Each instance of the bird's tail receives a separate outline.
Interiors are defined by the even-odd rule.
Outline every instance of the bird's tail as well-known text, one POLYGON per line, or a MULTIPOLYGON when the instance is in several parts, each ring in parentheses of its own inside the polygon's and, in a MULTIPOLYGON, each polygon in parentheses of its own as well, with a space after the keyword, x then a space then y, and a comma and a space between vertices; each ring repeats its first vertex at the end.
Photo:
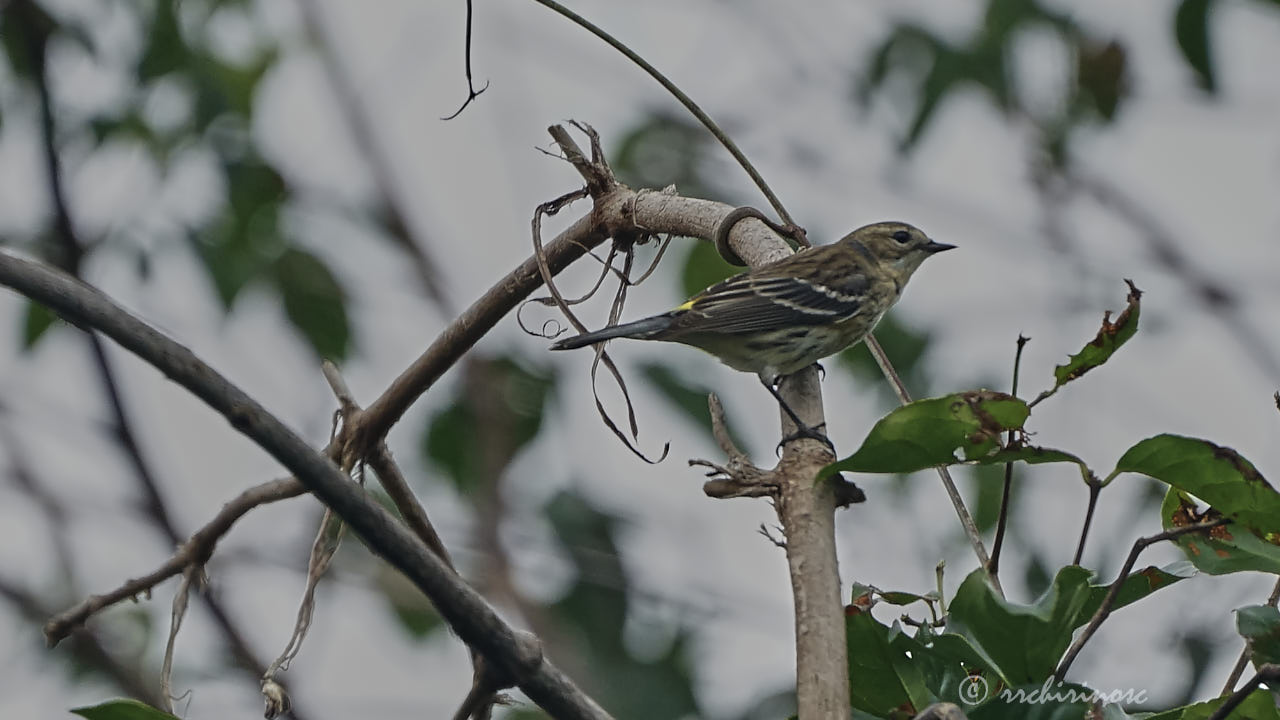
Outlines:
POLYGON ((670 314, 663 314, 625 324, 606 327, 600 330, 581 334, 558 341, 549 348, 553 350, 568 350, 578 348, 605 340, 616 338, 652 339, 656 336, 669 328, 673 319, 670 314))

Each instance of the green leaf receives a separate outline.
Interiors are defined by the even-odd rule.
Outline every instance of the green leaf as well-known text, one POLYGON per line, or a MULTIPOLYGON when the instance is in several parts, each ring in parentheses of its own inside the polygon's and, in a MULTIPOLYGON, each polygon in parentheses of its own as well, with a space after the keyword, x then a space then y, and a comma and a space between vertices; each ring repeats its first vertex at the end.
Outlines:
MULTIPOLYGON (((1175 541, 1198 570, 1214 575, 1246 571, 1256 571, 1280 574, 1280 547, 1260 538, 1246 527, 1237 523, 1230 523, 1203 533, 1187 534, 1177 537, 1175 541)), ((1198 513, 1194 502, 1175 488, 1169 488, 1161 507, 1162 526, 1167 530, 1203 521, 1206 517, 1198 513)))
POLYGON ((684 196, 711 198, 716 194, 701 175, 700 168, 706 156, 711 136, 699 125, 678 114, 661 112, 647 117, 636 127, 624 135, 610 165, 614 168, 619 180, 632 187, 660 188, 675 184, 684 196))
POLYGON ((1077 71, 1076 76, 1078 99, 1093 108, 1102 119, 1108 122, 1114 120, 1121 101, 1128 97, 1127 69, 1128 57, 1124 46, 1114 39, 1104 45, 1081 40, 1077 50, 1077 71))
POLYGON ((253 155, 223 163, 226 180, 228 200, 219 217, 191 237, 194 247, 205 266, 225 308, 230 309, 240 291, 252 281, 264 277, 273 278, 272 267, 288 249, 280 231, 281 217, 281 203, 286 194, 283 178, 270 166, 253 155))
POLYGON ((681 274, 681 280, 684 297, 692 297, 710 286, 742 272, 744 268, 734 266, 725 261, 718 253, 713 244, 708 242, 693 242, 690 246, 681 274))
MULTIPOLYGON (((1180 561, 1168 565, 1162 568, 1151 566, 1133 572, 1122 582, 1120 590, 1112 607, 1112 611, 1118 610, 1139 600, 1158 590, 1195 575, 1195 569, 1191 563, 1180 561)), ((1100 606, 1110 590, 1110 585, 1101 585, 1091 584, 1089 596, 1079 610, 1074 628, 1081 627, 1087 623, 1100 606)))
POLYGON ((467 494, 479 486, 481 480, 475 428, 477 427, 471 407, 464 400, 456 400, 453 404, 435 415, 429 424, 423 445, 424 456, 437 467, 444 471, 460 493, 467 494))
POLYGON ((992 689, 1007 685, 988 659, 965 638, 955 633, 934 634, 927 626, 922 626, 914 638, 900 632, 890 638, 892 646, 914 661, 934 699, 971 705, 982 700, 975 693, 985 687, 992 689))
POLYGON ((315 256, 299 248, 289 248, 276 261, 272 268, 274 279, 281 296, 287 316, 321 358, 340 361, 346 357, 350 342, 350 330, 345 305, 345 295, 336 278, 325 264, 315 256))
MULTIPOLYGON (((1059 569, 1050 588, 1031 605, 1013 603, 999 597, 987 584, 984 571, 976 570, 963 581, 949 607, 948 635, 954 632, 964 636, 1012 684, 1038 683, 1051 676, 1071 641, 1073 631, 1087 624, 1109 590, 1109 586, 1092 583, 1092 572, 1077 565, 1059 569)), ((1183 562, 1160 569, 1149 567, 1133 573, 1122 583, 1119 598, 1113 609, 1119 609, 1192 575, 1183 562)))
POLYGON ((137 72, 139 79, 145 82, 178 70, 188 64, 189 50, 182 35, 177 16, 177 3, 167 2, 158 2, 153 5, 155 8, 145 49, 139 61, 137 72))
POLYGON ((878 591, 878 595, 880 599, 889 604, 897 606, 904 606, 912 604, 916 602, 933 602, 937 600, 936 593, 931 593, 924 595, 902 591, 878 591))
POLYGON ((1169 434, 1162 434, 1139 442, 1123 454, 1117 464, 1115 472, 1132 472, 1147 475, 1202 500, 1218 512, 1242 523, 1267 538, 1280 534, 1280 495, 1260 474, 1253 465, 1234 450, 1205 440, 1169 434))
POLYGON ((962 583, 948 608, 949 618, 948 629, 964 636, 984 653, 1012 684, 1037 683, 1050 676, 1070 643, 1073 630, 1081 624, 1082 609, 1090 598, 1090 570, 1077 566, 1068 566, 1059 570, 1050 589, 1032 605, 1021 605, 1001 599, 989 586, 982 570, 975 570, 962 583))
POLYGON ((136 700, 123 698, 108 701, 95 706, 89 706, 71 709, 69 712, 91 720, 180 720, 174 716, 136 700))
POLYGON ((34 49, 42 46, 60 27, 57 21, 44 10, 40 3, 32 2, 10 2, 0 5, 0 43, 6 55, 11 69, 19 77, 31 79, 35 69, 31 62, 34 49))
POLYGON ((464 382, 453 402, 434 416, 429 424, 423 442, 424 455, 427 460, 444 471, 460 493, 466 494, 498 479, 491 476, 502 471, 520 449, 533 440, 539 432, 546 403, 555 387, 555 375, 551 371, 527 367, 508 357, 475 357, 467 364, 464 382))
POLYGON ((1066 364, 1057 366, 1054 371, 1055 385, 1050 389, 1041 393, 1036 399, 1036 403, 1056 393, 1058 389, 1106 362, 1126 342, 1137 332, 1140 309, 1140 299, 1142 292, 1130 281, 1126 279, 1129 289, 1127 300, 1127 306, 1116 318, 1114 323, 1110 321, 1111 311, 1104 313, 1102 325, 1096 337, 1078 353, 1071 356, 1066 364))
MULTIPOLYGON (((711 417, 707 398, 711 391, 708 387, 685 380, 665 366, 654 363, 642 365, 642 373, 658 391, 677 408, 693 420, 694 425, 711 437, 711 417)), ((736 445, 741 446, 741 440, 729 425, 729 432, 736 445)))
POLYGON ((445 626, 444 622, 432 604, 422 592, 402 575, 382 565, 374 577, 374 586, 382 592, 392 612, 409 636, 417 640, 424 639, 445 626))
POLYGON ((656 618, 638 617, 627 609, 635 597, 618 544, 619 519, 598 510, 580 495, 562 491, 545 507, 545 514, 574 572, 574 581, 563 597, 548 607, 550 617, 558 623, 556 635, 566 641, 565 651, 590 660, 593 696, 617 717, 663 720, 702 716, 692 689, 691 668, 696 666, 691 657, 687 632, 683 628, 663 627, 656 618), (635 653, 637 642, 645 649, 635 653))
POLYGON ((1213 0, 1182 0, 1175 14, 1175 37, 1186 61, 1196 73, 1198 86, 1210 94, 1216 93, 1215 74, 1212 65, 1208 18, 1213 0))
MULTIPOLYGON (((1276 709, 1275 701, 1270 691, 1263 689, 1258 689, 1250 694, 1229 716, 1229 720, 1280 720, 1280 711, 1276 709)), ((1230 697, 1224 696, 1212 700, 1150 715, 1144 720, 1208 720, 1221 705, 1230 697)))
POLYGON ((890 641, 891 629, 877 622, 869 613, 854 611, 846 614, 846 638, 849 651, 849 679, 852 707, 880 717, 909 719, 933 701, 934 696, 927 688, 918 663, 913 663, 902 650, 891 646, 890 641))
POLYGON ((893 411, 875 424, 862 446, 852 455, 823 469, 822 477, 841 471, 877 473, 906 473, 930 467, 980 459, 998 450, 1002 431, 1021 428, 1029 414, 1026 402, 1009 395, 991 391, 971 391, 936 398, 916 401, 893 411))
POLYGON ((23 328, 22 347, 24 351, 31 351, 36 344, 49 328, 53 326, 58 317, 54 312, 44 305, 33 301, 27 301, 27 311, 23 328))
POLYGON ((1270 605, 1242 607, 1236 611, 1237 630, 1242 637, 1246 639, 1250 653, 1250 659, 1256 667, 1269 663, 1280 663, 1280 610, 1270 605))

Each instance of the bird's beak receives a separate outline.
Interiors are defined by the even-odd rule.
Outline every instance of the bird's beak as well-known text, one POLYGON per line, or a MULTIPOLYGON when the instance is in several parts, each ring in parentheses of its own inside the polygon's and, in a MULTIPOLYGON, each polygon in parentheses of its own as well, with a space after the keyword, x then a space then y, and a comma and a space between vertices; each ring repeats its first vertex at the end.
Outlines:
POLYGON ((955 245, 939 243, 930 239, 930 242, 922 246, 921 249, 922 250, 929 254, 934 254, 955 248, 955 245))

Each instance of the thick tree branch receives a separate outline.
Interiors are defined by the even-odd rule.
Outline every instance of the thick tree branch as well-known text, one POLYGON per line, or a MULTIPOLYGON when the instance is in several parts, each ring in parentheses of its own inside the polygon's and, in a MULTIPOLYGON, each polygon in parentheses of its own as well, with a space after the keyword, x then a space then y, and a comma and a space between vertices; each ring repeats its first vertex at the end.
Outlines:
POLYGON ((506 624, 475 591, 465 585, 447 565, 330 462, 253 400, 182 346, 130 315, 100 292, 50 268, 0 252, 0 282, 51 308, 72 322, 102 332, 166 374, 224 416, 239 431, 257 443, 291 471, 296 478, 362 536, 368 546, 402 572, 428 596, 459 636, 493 660, 527 695, 555 717, 600 719, 610 717, 543 656, 533 642, 506 624))

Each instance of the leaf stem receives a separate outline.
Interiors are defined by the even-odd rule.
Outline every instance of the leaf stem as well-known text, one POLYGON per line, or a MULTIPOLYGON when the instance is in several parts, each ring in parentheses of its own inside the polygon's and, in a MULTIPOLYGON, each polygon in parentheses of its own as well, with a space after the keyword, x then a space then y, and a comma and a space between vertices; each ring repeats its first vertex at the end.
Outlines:
POLYGON ((1100 491, 1102 487, 1102 483, 1095 478, 1088 478, 1089 498, 1086 513, 1077 549, 1072 564, 1080 566, 1085 545, 1086 539, 1090 529, 1100 491))
MULTIPOLYGON (((1011 493, 1013 470, 1013 462, 1005 463, 1005 468, 1001 501, 995 537, 991 554, 991 559, 987 565, 987 572, 992 577, 997 577, 1000 556, 1006 531, 1011 493)), ((1016 397, 1018 390, 1020 367, 1024 347, 1030 338, 1019 334, 1016 343, 1016 348, 1010 394, 1016 397)), ((1007 446, 1012 447, 1015 441, 1015 431, 1009 430, 1007 440, 1007 446)))

